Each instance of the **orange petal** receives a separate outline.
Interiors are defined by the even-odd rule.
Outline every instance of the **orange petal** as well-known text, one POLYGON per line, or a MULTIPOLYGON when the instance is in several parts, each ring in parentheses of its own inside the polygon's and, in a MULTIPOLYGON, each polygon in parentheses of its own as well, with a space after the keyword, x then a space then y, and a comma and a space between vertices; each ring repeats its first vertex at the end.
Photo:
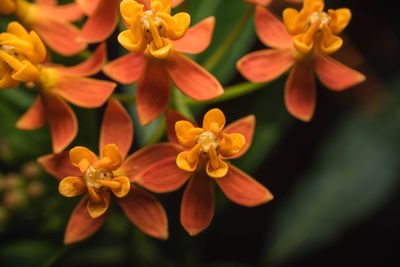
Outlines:
POLYGON ((220 140, 219 147, 219 153, 225 158, 230 158, 235 156, 240 153, 246 144, 246 141, 245 136, 239 133, 233 133, 231 134, 223 134, 223 138, 220 140))
POLYGON ((261 5, 261 6, 265 6, 269 5, 272 1, 273 0, 245 0, 248 2, 252 4, 261 5))
POLYGON ((46 122, 46 116, 42 100, 40 96, 41 95, 37 96, 35 101, 32 105, 21 117, 16 123, 16 127, 21 130, 29 130, 36 129, 40 128, 44 126, 46 122))
POLYGON ((181 4, 184 0, 171 0, 171 7, 174 7, 172 8, 176 7, 181 4))
POLYGON ((178 145, 170 143, 160 143, 155 145, 154 145, 143 148, 134 153, 125 160, 120 168, 123 173, 129 177, 133 182, 137 174, 143 171, 156 162, 157 162, 166 158, 175 157, 181 152, 183 148, 178 145))
POLYGON ((182 121, 177 121, 175 124, 175 129, 176 137, 178 141, 179 144, 187 148, 191 148, 196 145, 196 142, 198 135, 204 132, 204 129, 195 127, 194 126, 191 122, 184 120, 180 120, 182 121))
POLYGON ((295 117, 306 122, 310 121, 314 113, 316 104, 316 92, 314 76, 312 67, 308 64, 304 64, 300 62, 295 65, 290 74, 285 86, 285 103, 288 111, 295 117))
POLYGON ((38 158, 38 162, 43 168, 46 171, 51 175, 60 180, 65 177, 70 176, 79 176, 82 174, 77 167, 72 164, 70 160, 68 151, 65 151, 58 154, 52 154, 43 156, 38 158))
POLYGON ((176 164, 178 168, 187 172, 193 172, 197 169, 199 161, 199 155, 201 147, 201 144, 196 144, 198 145, 194 146, 191 150, 182 152, 177 155, 176 160, 176 164))
POLYGON ((284 25, 279 18, 278 18, 266 8, 257 5, 255 15, 255 26, 257 35, 264 45, 274 48, 284 49, 293 47, 293 40, 291 35, 287 31, 284 25))
POLYGON ((118 18, 118 7, 121 0, 104 0, 99 2, 93 14, 89 16, 88 20, 86 21, 78 38, 79 41, 87 43, 95 43, 100 42, 104 40, 109 37, 117 26, 118 18))
POLYGON ((171 54, 167 61, 167 69, 170 76, 173 81, 177 87, 179 89, 190 97, 196 100, 206 100, 214 98, 222 94, 223 93, 223 89, 219 81, 202 67, 187 57, 179 53, 176 52, 171 54))
POLYGON ((104 114, 103 122, 101 127, 100 138, 100 146, 99 151, 108 144, 116 144, 119 149, 121 153, 122 158, 125 158, 132 144, 133 138, 134 133, 133 124, 128 112, 124 108, 117 99, 110 99, 108 103, 107 108, 104 114))
POLYGON ((104 223, 106 216, 104 215, 94 219, 89 216, 87 209, 88 197, 84 197, 79 203, 74 210, 69 220, 66 230, 64 238, 64 243, 66 245, 81 241, 89 237, 95 233, 104 223))
POLYGON ((142 74, 145 62, 145 58, 144 54, 127 53, 129 54, 124 55, 113 61, 103 67, 103 71, 107 76, 116 81, 122 84, 130 84, 138 80, 142 74))
MULTIPOLYGON (((111 189, 114 194, 118 197, 120 198, 124 197, 129 193, 131 186, 131 184, 129 178, 125 176, 119 176, 112 179, 113 182, 117 182, 121 185, 117 188, 113 188, 111 189)), ((103 181, 105 181, 104 179, 103 181)))
POLYGON ((197 54, 203 52, 209 46, 211 42, 215 24, 215 17, 208 17, 195 25, 188 30, 184 37, 178 40, 173 41, 173 45, 176 50, 180 52, 191 54, 197 54))
POLYGON ((96 49, 93 53, 90 58, 79 64, 71 67, 62 67, 56 68, 65 75, 78 76, 84 77, 82 76, 88 76, 93 75, 99 72, 102 68, 104 64, 107 59, 107 54, 106 47, 105 43, 101 43, 96 49))
POLYGON ((52 19, 49 19, 49 17, 44 17, 33 24, 32 25, 32 29, 37 32, 46 44, 52 49, 58 53, 64 56, 70 56, 76 54, 80 52, 86 48, 86 44, 75 41, 79 34, 79 29, 75 26, 64 21, 52 19))
POLYGON ((66 103, 66 102, 59 97, 55 95, 51 94, 42 94, 42 98, 51 132, 53 149, 55 153, 61 152, 64 148, 70 144, 77 134, 77 130, 78 126, 76 117, 72 110, 66 103))
POLYGON ((211 131, 215 134, 218 134, 224 128, 226 121, 226 119, 224 113, 219 109, 215 108, 210 110, 204 115, 203 121, 202 128, 207 131, 211 131))
POLYGON ((217 183, 223 192, 231 201, 236 203, 240 205, 251 207, 263 204, 268 202, 272 200, 273 198, 272 194, 261 184, 248 175, 232 165, 231 164, 227 175, 220 179, 216 179, 217 183))
POLYGON ((74 197, 82 194, 86 192, 87 188, 83 178, 75 176, 67 176, 60 181, 58 189, 60 194, 66 197, 74 197))
POLYGON ((55 4, 45 4, 40 6, 40 12, 42 13, 51 14, 52 17, 61 18, 64 20, 69 21, 76 21, 82 18, 83 17, 83 13, 79 7, 76 3, 72 3, 59 5, 58 6, 56 2, 55 4))
POLYGON ((247 79, 253 82, 257 83, 268 82, 273 80, 277 78, 287 71, 295 62, 291 49, 283 50, 267 49, 249 53, 241 58, 237 63, 237 68, 242 75, 247 79))
POLYGON ((163 193, 170 192, 174 191, 178 189, 187 181, 191 174, 187 172, 181 170, 177 167, 176 162, 176 155, 156 162, 137 174, 134 178, 134 182, 147 189, 153 192, 158 193, 163 193))
POLYGON ((316 58, 316 72, 321 82, 328 88, 332 90, 339 91, 345 90, 362 82, 367 78, 361 73, 346 66, 337 61, 330 57, 323 55, 318 55, 316 58))
POLYGON ((161 61, 148 59, 150 60, 147 60, 144 72, 141 78, 138 83, 136 98, 137 102, 137 110, 140 122, 142 125, 146 125, 159 116, 164 110, 168 102, 169 95, 170 91, 170 86, 167 73, 161 61))
POLYGON ((227 173, 229 168, 228 164, 223 160, 218 157, 216 150, 214 146, 210 146, 209 153, 210 160, 207 162, 206 169, 207 175, 212 178, 220 178, 224 177, 227 173))
POLYGON ((155 238, 164 240, 168 239, 168 222, 166 214, 164 209, 160 203, 150 194, 142 190, 137 187, 133 187, 126 197, 117 200, 126 215, 128 219, 142 231, 147 234, 155 238))
POLYGON ((181 121, 179 120, 190 121, 181 114, 171 109, 168 109, 165 115, 166 119, 167 135, 169 142, 177 144, 179 144, 175 130, 175 126, 176 122, 181 121))
POLYGON ((35 0, 35 4, 36 3, 40 5, 55 5, 57 4, 57 0, 35 0))
POLYGON ((95 11, 100 2, 100 1, 104 1, 102 0, 76 0, 75 2, 77 3, 83 12, 87 15, 92 15, 95 11))
POLYGON ((245 138, 246 142, 244 147, 242 148, 240 152, 231 157, 228 157, 231 159, 238 158, 247 152, 250 147, 251 146, 255 128, 255 117, 254 115, 250 115, 248 116, 240 119, 226 126, 222 133, 226 133, 230 134, 234 133, 238 133, 242 134, 245 138))
POLYGON ((182 225, 187 232, 192 236, 196 235, 208 227, 211 222, 214 215, 215 205, 215 201, 213 181, 204 173, 195 173, 190 180, 188 185, 185 189, 181 205, 180 219, 182 225))
POLYGON ((110 204, 110 193, 106 191, 100 192, 96 192, 93 188, 89 187, 88 187, 90 198, 87 204, 87 210, 91 218, 95 219, 105 214, 110 204), (96 198, 93 197, 93 195, 96 195, 96 198))
POLYGON ((116 85, 115 83, 106 81, 89 78, 76 77, 72 76, 60 76, 54 89, 54 91, 68 101, 72 103, 77 106, 87 108, 93 108, 102 106, 107 100, 115 89, 116 85))

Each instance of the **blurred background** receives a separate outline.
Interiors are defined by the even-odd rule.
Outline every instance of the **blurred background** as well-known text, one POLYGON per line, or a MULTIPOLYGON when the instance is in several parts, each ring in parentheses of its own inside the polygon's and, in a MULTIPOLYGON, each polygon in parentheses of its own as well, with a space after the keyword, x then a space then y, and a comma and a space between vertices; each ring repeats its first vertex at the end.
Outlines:
MULTIPOLYGON (((250 151, 234 163, 255 177, 274 194, 275 199, 266 205, 249 209, 232 204, 217 190, 217 206, 216 215, 210 227, 197 237, 189 237, 179 223, 179 207, 183 190, 158 196, 167 210, 170 228, 170 240, 158 241, 146 236, 129 223, 117 205, 113 205, 106 225, 92 238, 73 246, 62 246, 63 236, 67 221, 78 199, 67 199, 58 194, 57 181, 43 172, 34 159, 51 151, 48 129, 26 132, 15 130, 15 122, 33 101, 34 91, 23 88, 0 91, 0 266, 168 266, 246 267, 255 266, 275 266, 279 267, 304 266, 399 266, 398 252, 400 248, 400 59, 399 54, 400 20, 397 11, 390 0, 326 1, 327 8, 349 7, 354 16, 345 33, 345 45, 334 57, 364 73, 368 81, 343 93, 331 92, 319 84, 316 114, 311 123, 302 123, 288 115, 283 102, 283 89, 285 76, 247 95, 221 103, 193 104, 190 107, 200 119, 205 110, 212 107, 219 107, 225 112, 229 122, 252 113, 257 116, 257 126, 254 142, 250 151)), ((243 0, 188 0, 176 10, 188 10, 194 23, 210 15, 215 15, 217 24, 213 42, 209 49, 195 59, 204 66, 248 8, 243 0)), ((212 71, 225 86, 246 82, 235 70, 235 62, 247 52, 264 48, 254 34, 253 18, 250 18, 238 39, 212 71)), ((80 128, 78 137, 71 146, 83 145, 96 150, 102 110, 85 110, 74 107, 78 115, 80 128)), ((136 125, 136 140, 134 150, 146 143, 162 119, 145 128, 136 125)), ((116 42, 116 33, 108 40, 109 58, 113 59, 125 53, 116 42)), ((270 8, 278 14, 290 4, 282 0, 274 0, 270 8)), ((53 55, 53 61, 71 65, 82 60, 79 56, 68 59, 53 55)), ((2 32, 12 18, 0 17, 2 32)), ((132 93, 134 87, 120 87, 119 92, 132 93)), ((133 103, 125 103, 134 116, 133 103)))

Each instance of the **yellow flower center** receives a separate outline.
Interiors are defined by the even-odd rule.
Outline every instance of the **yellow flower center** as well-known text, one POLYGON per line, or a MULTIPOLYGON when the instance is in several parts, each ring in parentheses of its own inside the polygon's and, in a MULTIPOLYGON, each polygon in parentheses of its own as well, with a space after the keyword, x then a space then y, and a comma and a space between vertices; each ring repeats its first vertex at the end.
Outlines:
POLYGON ((166 28, 165 24, 162 19, 157 16, 152 10, 148 10, 144 12, 143 16, 141 16, 140 21, 140 25, 142 32, 143 35, 146 40, 147 44, 151 44, 153 41, 156 48, 161 48, 165 45, 161 37, 166 37, 166 28))
POLYGON ((318 11, 314 12, 309 16, 309 24, 310 26, 316 23, 320 24, 319 25, 319 29, 322 29, 323 25, 325 25, 329 24, 331 19, 329 15, 325 12, 316 12, 318 11))
POLYGON ((97 181, 99 180, 106 180, 111 181, 114 177, 113 173, 111 171, 103 170, 99 170, 94 167, 94 166, 89 166, 85 173, 84 172, 83 178, 85 179, 87 187, 91 187, 98 190, 102 188, 104 186, 97 181))
POLYGON ((211 146, 212 146, 216 149, 218 148, 219 144, 218 140, 215 134, 209 131, 207 131, 200 134, 197 139, 197 144, 200 144, 201 146, 200 151, 204 153, 208 153, 211 146))

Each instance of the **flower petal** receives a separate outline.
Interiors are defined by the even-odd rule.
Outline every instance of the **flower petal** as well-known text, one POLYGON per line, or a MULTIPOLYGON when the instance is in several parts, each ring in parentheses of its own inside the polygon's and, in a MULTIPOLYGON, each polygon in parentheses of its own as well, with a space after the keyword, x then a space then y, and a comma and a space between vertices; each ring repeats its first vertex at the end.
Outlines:
POLYGON ((171 0, 171 7, 174 7, 172 8, 176 7, 181 4, 184 0, 171 0))
POLYGON ((246 142, 243 148, 236 154, 231 157, 228 157, 231 159, 238 158, 247 152, 250 147, 251 146, 255 128, 255 117, 254 115, 250 115, 248 116, 240 119, 226 126, 222 133, 226 133, 230 134, 234 133, 238 133, 242 134, 245 138, 246 142))
POLYGON ((219 144, 219 150, 221 155, 226 158, 232 157, 237 155, 244 147, 246 143, 246 139, 245 138, 242 134, 238 133, 233 133, 231 134, 223 134, 223 137, 219 144))
POLYGON ((196 140, 198 135, 204 132, 204 129, 195 127, 193 125, 191 122, 184 120, 180 120, 182 121, 177 121, 175 124, 175 133, 179 144, 187 148, 191 148, 196 145, 196 140))
POLYGON ((217 97, 223 93, 223 89, 219 81, 202 67, 187 57, 177 52, 171 54, 167 61, 167 64, 166 64, 168 72, 171 78, 177 87, 179 89, 190 97, 196 100, 208 100, 217 97))
POLYGON ((43 156, 38 158, 38 162, 49 174, 53 176, 57 179, 61 181, 64 177, 71 176, 79 176, 82 174, 77 167, 72 164, 70 160, 68 151, 65 151, 58 154, 52 154, 43 156))
POLYGON ((104 1, 102 0, 76 0, 75 2, 77 3, 83 12, 87 15, 92 15, 95 11, 100 2, 100 1, 104 1))
POLYGON ((118 18, 118 6, 121 0, 102 0, 97 6, 93 14, 89 16, 88 20, 85 23, 78 38, 78 41, 86 43, 95 43, 100 42, 104 40, 109 37, 117 26, 118 18))
POLYGON ((58 189, 60 194, 66 197, 73 197, 78 196, 86 192, 87 188, 83 178, 75 176, 67 176, 60 181, 58 189))
POLYGON ((131 185, 129 178, 125 176, 119 176, 112 179, 112 181, 120 182, 120 187, 118 188, 112 188, 112 192, 118 197, 121 198, 126 196, 129 192, 130 191, 131 185))
POLYGON ((66 103, 66 102, 59 97, 55 95, 51 94, 42 94, 42 98, 51 132, 53 149, 55 153, 61 152, 64 148, 70 144, 75 137, 77 133, 77 120, 75 115, 70 107, 66 103))
POLYGON ((103 67, 103 71, 107 76, 116 81, 122 84, 130 84, 138 80, 142 74, 145 62, 145 58, 144 54, 127 53, 129 54, 124 55, 113 61, 103 67))
POLYGON ((156 162, 171 157, 175 157, 182 151, 182 147, 178 145, 169 143, 161 143, 143 148, 134 153, 125 160, 120 168, 124 175, 130 177, 131 181, 134 181, 135 177, 141 172, 156 162))
POLYGON ((152 60, 148 59, 146 63, 145 69, 141 78, 138 83, 137 92, 137 110, 140 122, 142 125, 146 125, 159 116, 164 110, 168 102, 169 95, 170 91, 170 86, 167 73, 163 65, 160 61, 156 60, 152 60))
POLYGON ((173 45, 176 50, 180 52, 191 54, 197 54, 203 52, 209 46, 211 42, 215 24, 215 17, 208 17, 195 25, 189 29, 183 38, 173 41, 173 45))
POLYGON ((190 177, 191 173, 186 172, 179 169, 176 164, 176 155, 156 162, 137 174, 134 178, 134 182, 147 189, 153 192, 158 193, 165 193, 174 191, 181 187, 190 177))
POLYGON ((274 48, 284 49, 293 47, 293 40, 291 35, 289 34, 284 25, 279 18, 278 18, 271 12, 266 8, 261 6, 257 6, 255 14, 255 26, 257 35, 264 45, 274 48))
POLYGON ((187 172, 194 172, 197 168, 199 161, 199 155, 201 147, 201 144, 198 144, 191 149, 192 150, 182 152, 177 155, 176 160, 176 164, 178 168, 187 172))
POLYGON ((181 205, 180 219, 182 225, 187 232, 192 236, 196 235, 208 227, 211 222, 214 215, 215 205, 214 187, 213 182, 205 173, 194 173, 190 180, 188 185, 185 189, 181 205))
POLYGON ((250 53, 241 58, 237 63, 237 68, 242 75, 247 79, 253 82, 258 83, 268 82, 273 80, 277 78, 287 71, 295 62, 292 50, 287 49, 285 50, 266 49, 250 53))
POLYGON ((71 67, 58 67, 57 69, 65 75, 78 76, 90 76, 95 74, 99 72, 102 68, 107 59, 106 43, 101 43, 96 49, 93 53, 90 58, 79 64, 71 67))
POLYGON ((72 3, 59 5, 58 6, 57 3, 51 5, 49 4, 44 4, 40 6, 40 10, 42 13, 49 14, 53 17, 61 18, 67 21, 76 21, 82 18, 83 14, 83 13, 79 7, 76 3, 72 3))
POLYGON ((64 56, 71 56, 80 52, 86 48, 86 44, 77 42, 76 39, 79 34, 79 29, 75 26, 65 21, 53 19, 47 16, 46 16, 36 21, 32 25, 32 29, 38 33, 47 45, 49 47, 58 53, 64 56))
POLYGON ((217 183, 226 196, 232 201, 240 205, 251 207, 263 204, 268 202, 272 200, 273 198, 272 194, 261 184, 248 175, 237 168, 231 165, 230 164, 229 170, 227 175, 220 179, 216 179, 217 183))
POLYGON ((80 107, 89 108, 93 108, 102 106, 107 100, 115 89, 116 85, 115 83, 106 81, 89 78, 76 77, 72 76, 66 76, 62 75, 64 76, 60 76, 54 89, 54 91, 68 101, 80 107))
POLYGON ((81 241, 89 237, 95 233, 104 223, 106 215, 101 216, 95 219, 91 218, 88 213, 87 209, 88 197, 84 197, 79 203, 74 210, 69 220, 66 230, 64 238, 64 244, 68 245, 74 243, 81 241))
POLYGON ((169 109, 165 112, 167 114, 165 115, 166 119, 167 135, 169 142, 177 144, 179 144, 178 139, 176 134, 175 129, 176 122, 181 121, 179 120, 190 121, 183 116, 183 115, 178 112, 171 109, 169 109))
POLYGON ((318 55, 316 58, 316 72, 321 82, 328 88, 332 90, 339 91, 345 90, 362 82, 367 78, 361 73, 346 66, 337 61, 330 57, 323 55, 318 55))
POLYGON ((307 122, 311 120, 315 110, 316 102, 316 92, 315 83, 312 66, 306 63, 299 62, 295 65, 290 74, 285 86, 285 103, 288 110, 290 114, 299 119, 307 122))
POLYGON ((110 99, 107 106, 104 116, 101 128, 100 137, 100 146, 99 151, 108 144, 116 144, 119 149, 121 153, 122 158, 126 157, 132 144, 134 132, 133 124, 129 114, 120 103, 120 102, 115 99, 110 99))
POLYGON ((121 166, 123 159, 123 158, 119 149, 117 145, 115 144, 108 144, 103 147, 102 146, 101 155, 101 159, 95 163, 95 167, 112 171, 116 170, 121 166))
POLYGON ((105 214, 110 204, 110 193, 107 191, 100 192, 96 192, 93 188, 89 187, 88 186, 88 190, 90 197, 90 198, 87 204, 87 210, 91 218, 95 219, 105 214))
POLYGON ((227 173, 229 168, 227 163, 225 161, 218 157, 216 150, 214 146, 210 146, 209 152, 209 156, 210 158, 206 166, 206 171, 209 177, 214 178, 220 178, 224 177, 227 173))
POLYGON ((82 173, 84 173, 89 165, 91 165, 95 164, 97 160, 97 156, 92 151, 85 147, 81 146, 76 146, 70 150, 69 153, 69 158, 71 163, 75 166, 79 168, 82 173))
POLYGON ((272 1, 273 0, 245 0, 248 2, 252 4, 261 5, 261 6, 265 6, 269 5, 272 1))
POLYGON ((164 240, 168 239, 168 222, 166 214, 164 209, 162 206, 152 195, 137 187, 133 187, 126 197, 117 200, 129 220, 135 225, 142 231, 147 234, 155 238, 164 240))
POLYGON ((37 129, 43 127, 46 123, 46 116, 42 100, 40 96, 41 95, 38 95, 35 101, 32 105, 19 119, 16 124, 16 128, 23 130, 28 130, 37 129))
POLYGON ((210 110, 204 115, 203 121, 202 128, 207 131, 211 131, 215 134, 218 134, 224 128, 226 121, 226 119, 224 113, 219 109, 215 108, 210 110))

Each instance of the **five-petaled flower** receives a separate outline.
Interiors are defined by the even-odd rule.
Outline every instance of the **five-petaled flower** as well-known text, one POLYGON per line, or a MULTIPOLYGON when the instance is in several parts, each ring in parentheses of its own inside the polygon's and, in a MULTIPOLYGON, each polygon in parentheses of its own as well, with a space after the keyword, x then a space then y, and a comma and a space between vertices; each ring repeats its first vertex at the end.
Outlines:
MULTIPOLYGON (((79 41, 87 43, 94 43, 103 41, 110 36, 115 29, 117 25, 118 19, 118 7, 121 1, 122 0, 75 0, 79 5, 84 13, 88 15, 88 18, 83 27, 78 38, 79 41)), ((172 8, 178 5, 184 0, 172 0, 172 8)), ((149 0, 137 0, 137 2, 141 3, 149 7, 149 0)))
POLYGON ((106 65, 103 69, 106 75, 123 84, 129 84, 137 81, 136 105, 140 121, 143 125, 149 123, 161 114, 167 105, 170 92, 170 78, 177 88, 190 97, 196 100, 205 100, 217 97, 224 91, 217 79, 192 60, 179 52, 195 54, 204 51, 210 43, 214 25, 214 17, 209 17, 188 30, 190 19, 189 14, 182 12, 171 17, 171 0, 152 0, 149 8, 133 0, 123 0, 120 6, 122 16, 129 30, 121 32, 118 38, 120 44, 132 52, 106 65))
POLYGON ((275 79, 291 68, 290 74, 285 87, 285 101, 288 111, 295 117, 304 121, 310 121, 314 113, 316 102, 316 92, 314 76, 314 70, 322 83, 328 88, 335 91, 341 91, 365 81, 365 76, 358 72, 345 66, 328 56, 340 49, 343 43, 342 39, 338 36, 348 24, 351 18, 351 10, 344 8, 324 12, 324 0, 305 0, 303 9, 299 12, 292 8, 288 8, 283 12, 284 24, 269 11, 261 6, 256 6, 256 32, 261 41, 272 48, 250 53, 238 61, 237 66, 242 75, 253 82, 268 82, 275 79))
POLYGON ((159 239, 168 239, 168 223, 166 214, 160 203, 150 194, 131 182, 138 171, 157 160, 158 154, 170 150, 175 153, 175 148, 156 145, 150 148, 146 148, 133 154, 124 160, 131 146, 133 139, 133 124, 127 112, 117 100, 111 99, 108 104, 101 127, 99 148, 101 152, 100 159, 86 147, 75 147, 68 152, 44 156, 39 159, 39 163, 51 174, 60 180, 59 193, 66 197, 72 197, 83 195, 82 199, 73 212, 66 229, 64 242, 67 244, 77 242, 87 238, 99 229, 105 220, 110 203, 111 195, 115 196, 118 203, 130 221, 146 234, 159 239))
POLYGON ((197 127, 177 113, 172 111, 167 111, 168 134, 171 148, 180 149, 174 154, 165 155, 164 159, 155 163, 137 175, 135 181, 142 186, 153 192, 162 193, 176 190, 189 180, 182 199, 180 219, 183 226, 190 235, 195 235, 207 228, 213 218, 215 205, 214 192, 214 180, 226 196, 232 201, 240 205, 252 207, 268 202, 273 198, 272 194, 262 185, 251 177, 229 163, 227 160, 237 158, 244 154, 250 146, 252 140, 255 124, 255 116, 247 116, 225 127, 225 115, 218 109, 211 109, 204 117, 202 127, 197 127))
POLYGON ((60 152, 73 141, 76 135, 78 126, 76 116, 65 100, 81 107, 90 108, 99 107, 103 105, 112 93, 116 85, 115 83, 84 77, 92 75, 100 71, 106 59, 106 50, 105 45, 101 44, 89 59, 73 67, 67 67, 59 65, 47 65, 43 63, 46 57, 46 48, 34 31, 28 33, 23 26, 16 22, 12 22, 8 26, 7 33, 0 33, 0 73, 2 77, 0 81, 0 88, 7 88, 16 87, 19 82, 25 82, 28 86, 37 89, 39 94, 31 107, 17 122, 17 129, 30 130, 37 129, 49 123, 52 137, 53 151, 60 152))
POLYGON ((21 23, 27 28, 36 32, 44 41, 46 45, 61 55, 68 56, 78 53, 86 48, 86 44, 79 42, 76 40, 79 34, 79 29, 71 23, 80 19, 84 15, 76 3, 72 3, 58 6, 54 0, 37 0, 33 3, 26 0, 0 0, 0 15, 9 15, 14 14, 21 23))

